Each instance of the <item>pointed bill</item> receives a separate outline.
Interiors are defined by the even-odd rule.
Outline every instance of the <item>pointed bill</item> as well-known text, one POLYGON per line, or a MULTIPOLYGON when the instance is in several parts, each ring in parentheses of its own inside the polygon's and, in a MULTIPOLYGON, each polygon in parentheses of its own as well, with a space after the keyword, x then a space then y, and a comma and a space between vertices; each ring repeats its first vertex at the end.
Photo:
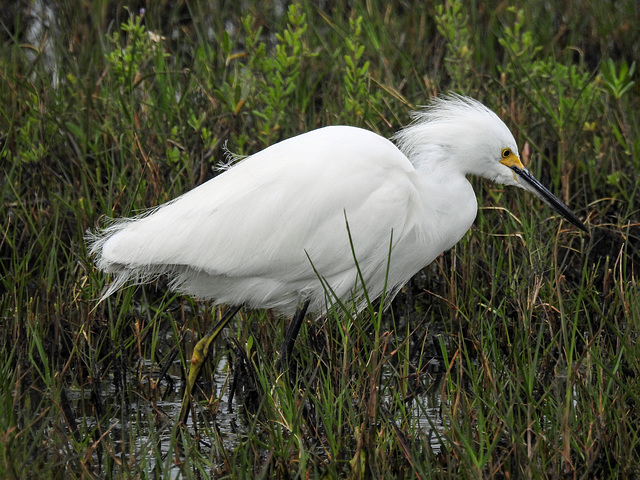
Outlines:
POLYGON ((526 169, 514 165, 510 167, 515 173, 525 188, 541 199, 558 213, 575 226, 588 233, 588 229, 569 208, 565 205, 545 187, 526 169))
POLYGON ((506 148, 503 152, 503 157, 499 162, 511 169, 514 173, 514 178, 526 189, 541 199, 554 210, 575 226, 588 233, 587 227, 579 220, 575 214, 554 195, 535 178, 524 166, 517 155, 506 148))

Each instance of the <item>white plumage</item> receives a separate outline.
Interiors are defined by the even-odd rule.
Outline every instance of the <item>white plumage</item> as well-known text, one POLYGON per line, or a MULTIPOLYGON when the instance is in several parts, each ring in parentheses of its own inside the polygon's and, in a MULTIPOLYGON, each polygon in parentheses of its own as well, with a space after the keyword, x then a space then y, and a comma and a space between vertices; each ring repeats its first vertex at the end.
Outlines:
POLYGON ((384 287, 392 231, 393 243, 388 276, 388 290, 401 286, 439 254, 455 245, 471 226, 477 212, 476 197, 466 175, 477 174, 501 183, 519 186, 535 193, 576 225, 585 229, 578 219, 530 175, 520 162, 516 142, 503 122, 479 102, 459 95, 436 99, 430 107, 415 115, 414 123, 394 136, 398 146, 371 131, 345 126, 326 127, 285 140, 251 156, 206 183, 138 218, 116 220, 111 226, 90 237, 90 250, 99 268, 116 276, 105 297, 129 282, 144 282, 165 273, 177 291, 220 303, 274 309, 290 315, 303 300, 310 300, 309 311, 323 311, 326 307, 325 291, 318 274, 341 300, 362 293, 345 220, 349 226, 353 247, 370 299, 380 296, 384 287))

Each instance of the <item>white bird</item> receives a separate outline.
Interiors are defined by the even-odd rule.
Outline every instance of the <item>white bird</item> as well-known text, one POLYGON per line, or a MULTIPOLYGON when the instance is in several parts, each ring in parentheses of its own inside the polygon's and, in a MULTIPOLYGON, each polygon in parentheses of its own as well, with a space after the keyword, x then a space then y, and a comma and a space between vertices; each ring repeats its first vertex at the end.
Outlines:
MULTIPOLYGON (((99 268, 116 276, 103 298, 130 282, 146 282, 165 274, 176 291, 227 305, 274 309, 288 315, 304 304, 305 308, 296 319, 301 322, 307 305, 311 312, 324 312, 332 301, 356 299, 362 308, 363 283, 370 301, 380 296, 385 288, 392 293, 443 252, 455 245, 470 228, 477 214, 477 199, 466 175, 478 175, 502 184, 517 186, 534 193, 574 225, 587 232, 581 221, 531 175, 521 162, 515 138, 496 114, 476 100, 454 94, 434 100, 429 107, 414 115, 414 122, 393 136, 398 145, 368 130, 346 126, 328 126, 282 141, 240 161, 237 165, 185 194, 136 218, 122 219, 89 238, 90 250, 99 268), (327 299, 327 292, 336 297, 327 299)), ((205 350, 230 317, 209 338, 205 350)), ((287 335, 292 344, 297 329, 287 335)))

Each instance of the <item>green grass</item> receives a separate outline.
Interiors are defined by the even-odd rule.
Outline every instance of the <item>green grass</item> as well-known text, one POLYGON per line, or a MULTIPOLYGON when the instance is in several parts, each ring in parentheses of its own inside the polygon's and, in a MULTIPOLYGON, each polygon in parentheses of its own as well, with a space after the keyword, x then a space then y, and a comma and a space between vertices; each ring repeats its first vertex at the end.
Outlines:
POLYGON ((58 2, 59 28, 51 31, 61 81, 55 89, 44 55, 27 59, 41 45, 27 45, 25 20, 1 17, 0 84, 0 220, 0 478, 209 478, 631 478, 640 474, 640 380, 639 231, 640 101, 634 77, 639 48, 636 2, 564 2, 562 9, 524 1, 518 11, 499 3, 448 2, 441 7, 373 0, 321 11, 308 4, 288 15, 277 15, 273 2, 256 2, 242 11, 228 3, 153 4, 141 18, 118 2, 58 2), (409 111, 447 90, 472 95, 496 110, 513 130, 530 170, 590 225, 590 238, 568 225, 530 194, 472 179, 481 207, 472 232, 413 279, 383 313, 376 304, 353 319, 336 313, 304 324, 295 348, 295 390, 274 369, 287 320, 259 310, 243 312, 215 345, 215 354, 198 385, 195 422, 185 431, 174 426, 190 351, 217 314, 216 306, 167 293, 165 282, 125 289, 98 305, 97 300, 108 278, 93 267, 83 237, 108 217, 130 215, 169 200, 208 179, 227 160, 225 146, 238 155, 251 154, 279 140, 320 126, 342 123, 363 126, 388 136, 409 121, 409 111))

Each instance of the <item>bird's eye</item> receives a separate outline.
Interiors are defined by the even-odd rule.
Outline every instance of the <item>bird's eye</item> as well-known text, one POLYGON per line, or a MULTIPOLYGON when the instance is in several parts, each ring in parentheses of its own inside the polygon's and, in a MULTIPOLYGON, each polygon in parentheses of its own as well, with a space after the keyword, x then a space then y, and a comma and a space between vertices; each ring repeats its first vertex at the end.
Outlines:
POLYGON ((512 151, 508 148, 504 148, 501 153, 502 157, 503 158, 505 159, 509 157, 512 153, 512 151))

